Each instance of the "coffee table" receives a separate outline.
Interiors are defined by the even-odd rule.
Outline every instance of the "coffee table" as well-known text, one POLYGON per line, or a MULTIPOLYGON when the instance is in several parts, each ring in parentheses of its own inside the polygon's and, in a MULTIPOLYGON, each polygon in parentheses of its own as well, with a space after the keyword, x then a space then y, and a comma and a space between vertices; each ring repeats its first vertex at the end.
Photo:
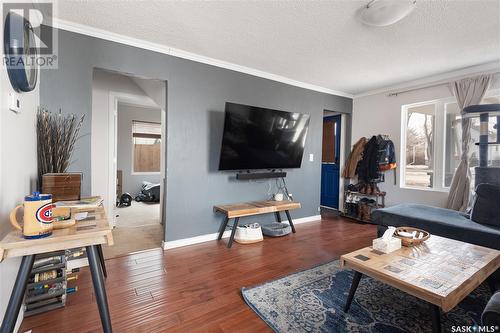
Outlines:
POLYGON ((376 251, 370 246, 341 256, 340 260, 341 266, 351 269, 355 271, 350 291, 347 300, 344 311, 348 312, 362 275, 366 275, 430 303, 432 312, 433 332, 441 332, 441 311, 446 312, 451 310, 476 288, 490 275, 500 267, 500 251, 437 236, 431 236, 428 240, 418 246, 410 247, 403 247, 396 251, 386 254, 376 251))

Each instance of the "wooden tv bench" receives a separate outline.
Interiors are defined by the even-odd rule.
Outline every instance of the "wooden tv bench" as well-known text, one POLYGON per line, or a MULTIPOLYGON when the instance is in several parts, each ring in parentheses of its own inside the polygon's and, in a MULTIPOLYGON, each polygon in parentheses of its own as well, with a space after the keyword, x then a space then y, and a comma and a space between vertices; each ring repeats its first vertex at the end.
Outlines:
POLYGON ((221 239, 230 219, 234 218, 231 235, 228 242, 227 247, 230 248, 232 244, 239 221, 240 217, 250 216, 269 213, 274 213, 276 218, 277 222, 281 222, 281 217, 280 212, 284 210, 293 233, 296 233, 289 211, 290 210, 302 208, 299 202, 285 200, 283 201, 276 201, 270 200, 268 201, 258 201, 224 205, 218 205, 214 206, 214 211, 224 214, 225 216, 219 230, 218 240, 222 240, 221 239))

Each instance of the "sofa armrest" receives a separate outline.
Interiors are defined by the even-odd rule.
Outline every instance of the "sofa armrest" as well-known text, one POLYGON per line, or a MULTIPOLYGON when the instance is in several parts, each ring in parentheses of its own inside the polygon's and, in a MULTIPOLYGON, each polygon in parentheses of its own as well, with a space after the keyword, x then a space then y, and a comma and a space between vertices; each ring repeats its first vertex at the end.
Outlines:
POLYGON ((500 291, 494 294, 489 301, 484 310, 482 314, 482 324, 486 326, 500 326, 500 291))

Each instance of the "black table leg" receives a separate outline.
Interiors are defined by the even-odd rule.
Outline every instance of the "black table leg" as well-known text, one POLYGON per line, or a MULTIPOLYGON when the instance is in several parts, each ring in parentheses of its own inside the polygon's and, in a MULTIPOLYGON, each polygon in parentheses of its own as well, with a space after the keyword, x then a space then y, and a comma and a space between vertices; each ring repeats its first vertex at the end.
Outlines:
POLYGON ((219 234, 217 239, 220 240, 221 240, 228 223, 229 219, 226 215, 221 225, 219 230, 219 234))
POLYGON ((354 274, 351 286, 347 300, 344 308, 344 312, 348 312, 350 307, 356 291, 360 281, 362 274, 356 271, 354 271, 354 274))
POLYGON ((239 217, 236 217, 234 221, 230 237, 229 241, 227 245, 227 246, 229 249, 232 245, 235 233, 238 226, 239 221, 239 217))
POLYGON ((101 265, 98 258, 98 250, 96 244, 91 246, 87 246, 86 249, 88 259, 97 302, 101 320, 102 325, 104 333, 111 333, 112 329, 108 306, 106 293, 105 288, 104 279, 102 273, 101 265))
POLYGON ((100 244, 96 246, 97 248, 98 253, 100 261, 100 265, 101 264, 104 277, 107 278, 107 272, 105 264, 104 256, 103 254, 102 245, 100 244))
POLYGON ((12 333, 14 330, 16 322, 19 312, 24 296, 29 277, 33 266, 34 260, 35 255, 29 255, 23 257, 17 276, 3 320, 0 329, 0 333, 12 333))
POLYGON ((292 219, 288 210, 285 210, 286 215, 290 225, 293 233, 296 233, 295 227, 294 227, 292 219))
POLYGON ((432 310, 432 332, 435 333, 441 333, 441 314, 440 309, 437 305, 431 304, 432 310))
POLYGON ((282 221, 281 217, 280 212, 275 212, 276 221, 278 222, 282 222, 282 221))

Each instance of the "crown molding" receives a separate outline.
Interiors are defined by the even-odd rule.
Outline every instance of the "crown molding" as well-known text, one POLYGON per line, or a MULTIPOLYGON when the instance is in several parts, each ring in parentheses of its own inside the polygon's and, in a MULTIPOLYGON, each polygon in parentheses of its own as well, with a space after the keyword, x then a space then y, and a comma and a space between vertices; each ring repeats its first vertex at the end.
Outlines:
POLYGON ((353 98, 357 98, 384 93, 393 93, 399 90, 405 90, 422 89, 432 85, 447 84, 448 82, 467 77, 467 76, 492 73, 500 71, 500 60, 468 67, 435 75, 413 80, 398 84, 355 94, 353 98))
POLYGON ((335 90, 295 80, 282 76, 240 65, 208 57, 194 53, 170 47, 165 45, 154 43, 131 37, 84 25, 64 20, 54 18, 53 25, 55 28, 89 36, 122 44, 152 51, 172 56, 189 60, 239 72, 302 88, 310 90, 349 98, 354 98, 353 94, 335 90))

